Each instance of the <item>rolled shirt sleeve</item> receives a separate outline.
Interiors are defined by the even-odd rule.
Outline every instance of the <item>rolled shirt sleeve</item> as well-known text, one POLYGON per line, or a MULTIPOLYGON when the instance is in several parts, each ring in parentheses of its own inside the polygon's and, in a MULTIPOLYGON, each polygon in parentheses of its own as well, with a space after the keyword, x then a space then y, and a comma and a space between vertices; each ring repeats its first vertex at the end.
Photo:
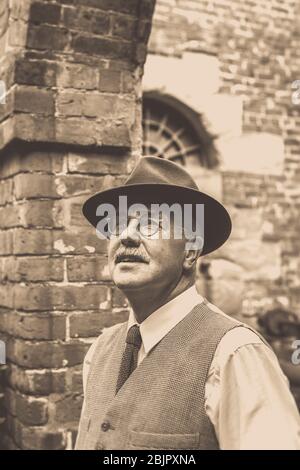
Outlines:
POLYGON ((253 332, 245 327, 237 327, 226 334, 219 344, 209 372, 205 390, 205 402, 206 412, 214 426, 219 443, 221 449, 242 450, 250 449, 291 450, 300 450, 300 419, 295 401, 289 389, 288 381, 281 369, 277 358, 273 351, 253 332))

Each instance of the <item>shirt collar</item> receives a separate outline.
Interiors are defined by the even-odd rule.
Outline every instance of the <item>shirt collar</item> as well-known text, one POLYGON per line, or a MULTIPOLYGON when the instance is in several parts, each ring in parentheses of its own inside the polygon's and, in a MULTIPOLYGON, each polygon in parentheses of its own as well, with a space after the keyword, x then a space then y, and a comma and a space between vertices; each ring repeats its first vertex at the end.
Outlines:
MULTIPOLYGON (((197 293, 195 285, 192 286, 179 295, 160 307, 145 319, 140 325, 140 331, 144 348, 146 354, 173 328, 194 308, 194 306, 204 301, 203 297, 197 293)), ((138 324, 132 310, 131 309, 127 324, 127 332, 133 324, 138 324)))

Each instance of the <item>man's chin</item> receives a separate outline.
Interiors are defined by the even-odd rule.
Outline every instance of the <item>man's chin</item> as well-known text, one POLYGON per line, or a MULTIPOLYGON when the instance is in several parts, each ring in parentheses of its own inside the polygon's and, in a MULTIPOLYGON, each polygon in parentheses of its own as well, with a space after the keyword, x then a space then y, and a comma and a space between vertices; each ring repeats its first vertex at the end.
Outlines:
POLYGON ((133 275, 129 275, 128 273, 120 274, 118 272, 118 275, 113 276, 113 281, 118 288, 125 291, 126 290, 133 290, 135 289, 149 286, 150 279, 148 278, 144 278, 143 276, 133 275))

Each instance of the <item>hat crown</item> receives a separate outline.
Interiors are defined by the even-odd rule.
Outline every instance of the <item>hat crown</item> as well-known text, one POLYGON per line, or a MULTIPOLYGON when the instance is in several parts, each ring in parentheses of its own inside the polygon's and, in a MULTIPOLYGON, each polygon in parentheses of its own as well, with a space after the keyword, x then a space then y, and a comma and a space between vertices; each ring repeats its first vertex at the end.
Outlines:
POLYGON ((136 166, 125 182, 125 185, 142 184, 162 184, 186 187, 191 189, 198 190, 197 184, 195 182, 189 174, 182 166, 169 160, 157 157, 150 157, 141 157, 136 166))

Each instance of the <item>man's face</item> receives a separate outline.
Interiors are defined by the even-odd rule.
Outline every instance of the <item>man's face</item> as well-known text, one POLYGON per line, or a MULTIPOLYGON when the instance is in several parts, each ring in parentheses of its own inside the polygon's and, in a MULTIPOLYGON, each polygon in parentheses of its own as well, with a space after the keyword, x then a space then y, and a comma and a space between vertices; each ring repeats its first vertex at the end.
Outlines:
POLYGON ((126 291, 139 289, 144 287, 150 290, 156 286, 161 289, 169 285, 177 284, 182 275, 183 264, 185 252, 185 238, 175 239, 173 229, 173 223, 168 227, 157 220, 159 227, 155 237, 149 238, 142 229, 138 218, 130 216, 127 227, 119 233, 111 236, 108 246, 108 256, 110 272, 114 283, 122 290, 126 291), (166 239, 163 238, 163 231, 167 229, 171 235, 166 239))

